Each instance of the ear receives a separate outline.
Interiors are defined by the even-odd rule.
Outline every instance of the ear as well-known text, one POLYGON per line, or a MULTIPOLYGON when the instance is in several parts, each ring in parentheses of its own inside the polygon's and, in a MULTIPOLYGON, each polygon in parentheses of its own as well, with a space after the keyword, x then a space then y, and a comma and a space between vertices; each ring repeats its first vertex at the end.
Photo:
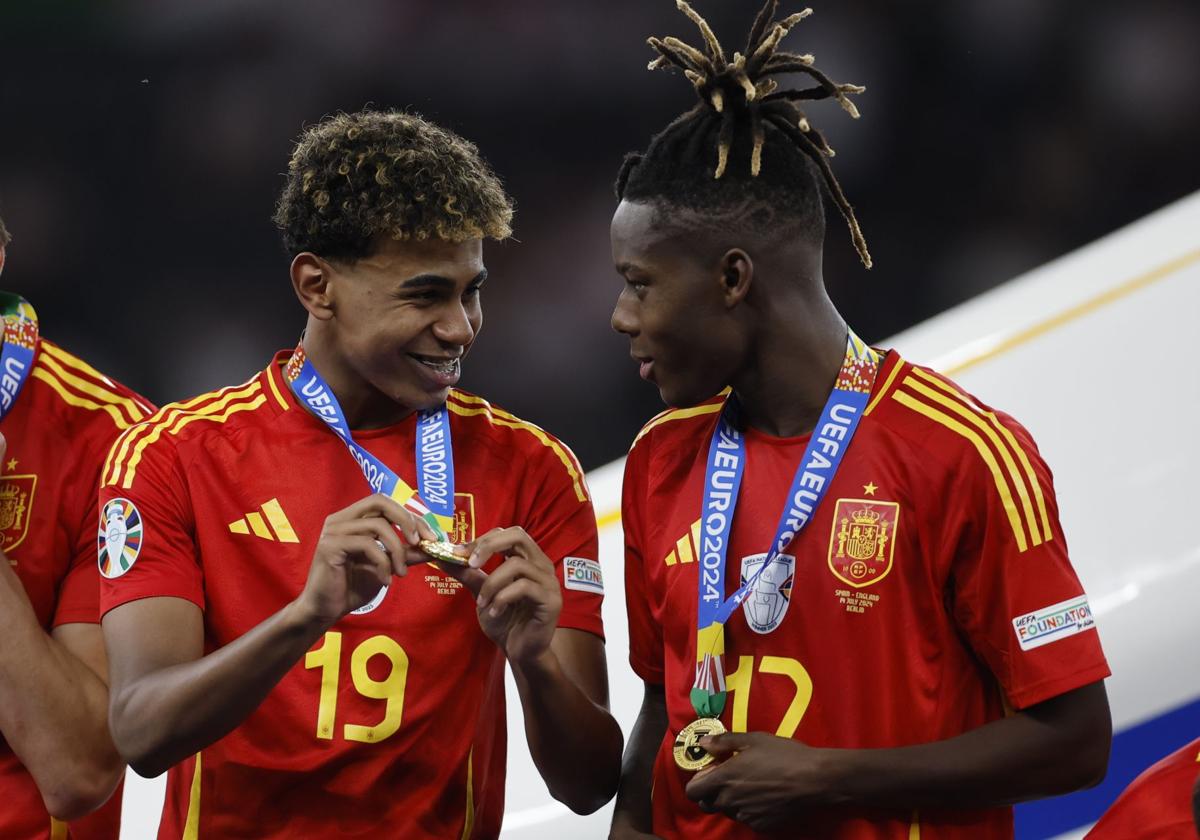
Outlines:
POLYGON ((4 267, 6 256, 6 248, 0 245, 0 273, 2 273, 4 267))
POLYGON ((721 289, 725 304, 729 308, 733 308, 744 300, 748 294, 753 281, 754 267, 750 256, 743 249, 735 248, 727 251, 721 258, 719 265, 721 289))
POLYGON ((311 252, 302 252, 293 259, 290 269, 291 281, 296 294, 304 308, 314 317, 320 320, 329 320, 334 314, 332 287, 332 268, 327 262, 311 252))

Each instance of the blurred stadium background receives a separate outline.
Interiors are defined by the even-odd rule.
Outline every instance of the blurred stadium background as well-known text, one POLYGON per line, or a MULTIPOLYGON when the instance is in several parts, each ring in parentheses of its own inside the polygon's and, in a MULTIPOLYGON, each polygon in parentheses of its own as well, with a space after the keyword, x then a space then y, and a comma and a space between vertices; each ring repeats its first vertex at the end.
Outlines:
MULTIPOLYGON (((324 114, 365 106, 410 108, 461 132, 478 144, 517 198, 516 240, 485 252, 492 276, 485 291, 485 327, 462 384, 561 435, 590 469, 622 455, 640 424, 659 408, 656 390, 638 380, 624 341, 606 323, 619 285, 608 255, 611 183, 620 159, 692 101, 684 80, 646 72, 648 34, 695 35, 670 0, 480 2, 359 0, 349 3, 248 0, 1 3, 0 7, 0 209, 15 237, 3 283, 34 301, 48 335, 160 403, 246 378, 276 349, 294 343, 303 321, 270 217, 293 136, 324 114)), ((816 56, 837 80, 867 84, 857 124, 829 103, 809 110, 837 150, 836 169, 861 219, 878 268, 862 271, 841 222, 830 224, 826 276, 836 301, 864 337, 880 339, 1200 188, 1200 49, 1200 5, 1193 0, 1114 2, 818 0, 789 43, 816 56)), ((697 6, 729 43, 741 40, 759 0, 698 0, 697 6)))

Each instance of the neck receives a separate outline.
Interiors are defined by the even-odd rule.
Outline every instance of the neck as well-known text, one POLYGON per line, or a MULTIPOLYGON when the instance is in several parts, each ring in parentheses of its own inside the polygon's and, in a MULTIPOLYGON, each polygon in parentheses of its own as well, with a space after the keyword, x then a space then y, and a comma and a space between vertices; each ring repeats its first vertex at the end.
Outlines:
POLYGON ((739 400, 743 422, 751 427, 777 437, 794 437, 811 431, 820 417, 844 359, 847 333, 846 324, 827 297, 822 293, 818 300, 806 302, 802 307, 788 306, 768 308, 764 323, 757 332, 748 363, 731 385, 739 400))
POLYGON ((414 412, 414 408, 400 404, 376 388, 349 365, 339 351, 323 322, 310 318, 303 340, 306 355, 323 378, 336 397, 350 429, 367 430, 387 427, 399 422, 414 412))

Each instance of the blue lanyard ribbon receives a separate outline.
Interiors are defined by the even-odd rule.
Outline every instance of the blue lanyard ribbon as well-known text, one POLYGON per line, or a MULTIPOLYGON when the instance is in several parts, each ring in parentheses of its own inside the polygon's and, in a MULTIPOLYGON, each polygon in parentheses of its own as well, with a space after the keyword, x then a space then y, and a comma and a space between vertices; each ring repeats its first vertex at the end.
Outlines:
POLYGON ((828 490, 850 444, 867 405, 880 362, 880 355, 849 331, 843 365, 797 470, 766 558, 755 573, 732 596, 725 598, 726 556, 746 458, 744 436, 738 427, 736 397, 729 396, 711 439, 705 477, 699 549, 696 672, 690 701, 701 717, 718 717, 724 708, 726 693, 723 663, 724 651, 724 625, 752 589, 761 575, 782 555, 812 518, 828 490))
POLYGON ((0 352, 0 421, 10 412, 31 371, 38 341, 38 322, 35 310, 23 297, 12 293, 0 292, 0 309, 3 319, 3 348, 0 352))
POLYGON ((448 540, 447 533, 452 531, 454 515, 454 471, 451 434, 448 412, 445 406, 418 412, 415 449, 419 491, 415 489, 374 455, 355 441, 337 398, 299 345, 286 365, 284 377, 298 401, 339 436, 361 469, 373 492, 387 495, 430 524, 440 540, 448 540))

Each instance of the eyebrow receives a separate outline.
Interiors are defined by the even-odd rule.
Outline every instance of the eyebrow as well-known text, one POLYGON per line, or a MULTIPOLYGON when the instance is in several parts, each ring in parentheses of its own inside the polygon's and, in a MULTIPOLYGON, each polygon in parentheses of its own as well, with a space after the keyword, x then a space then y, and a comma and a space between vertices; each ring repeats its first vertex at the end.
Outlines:
MULTIPOLYGON (((451 288, 456 284, 453 280, 444 276, 435 274, 420 274, 405 280, 399 287, 405 290, 432 288, 442 289, 451 288)), ((483 282, 488 276, 487 269, 482 269, 472 280, 469 285, 477 285, 483 282)))

